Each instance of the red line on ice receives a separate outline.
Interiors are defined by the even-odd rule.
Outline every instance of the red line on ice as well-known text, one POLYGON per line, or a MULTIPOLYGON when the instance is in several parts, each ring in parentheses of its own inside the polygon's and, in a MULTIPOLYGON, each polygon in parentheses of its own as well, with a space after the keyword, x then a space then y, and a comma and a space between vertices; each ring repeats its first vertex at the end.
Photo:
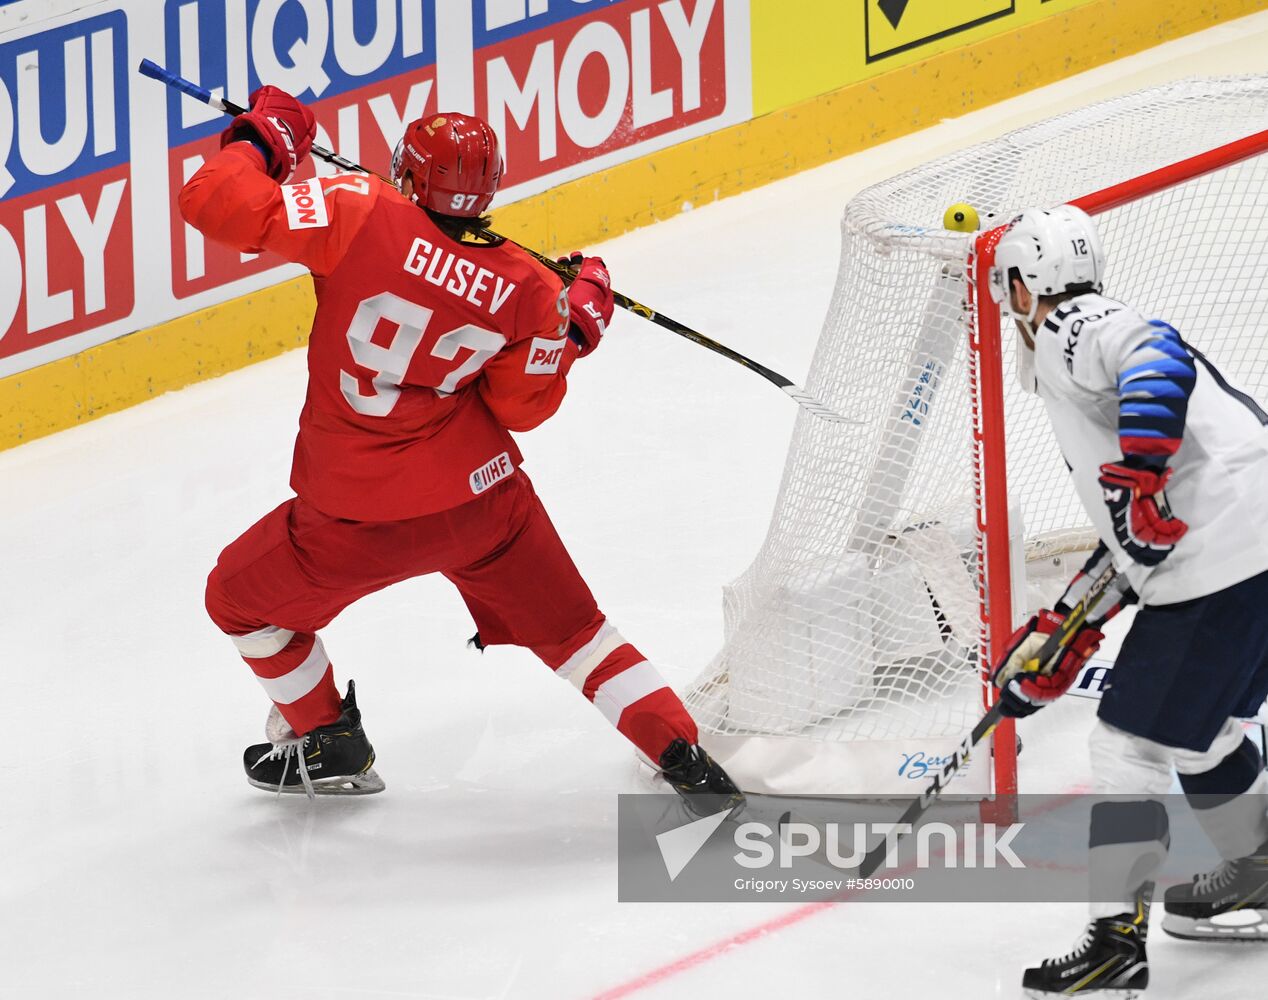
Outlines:
POLYGON ((857 891, 843 894, 832 900, 806 904, 774 919, 739 932, 596 995, 591 1000, 618 1000, 645 989, 657 983, 709 961, 730 949, 738 947, 797 923, 857 894, 857 891))

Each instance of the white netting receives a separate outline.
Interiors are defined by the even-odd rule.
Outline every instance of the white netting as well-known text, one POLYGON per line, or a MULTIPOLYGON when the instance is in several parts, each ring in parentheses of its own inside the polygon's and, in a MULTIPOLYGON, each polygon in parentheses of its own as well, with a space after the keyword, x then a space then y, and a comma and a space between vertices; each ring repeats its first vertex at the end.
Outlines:
MULTIPOLYGON (((801 415, 797 423, 768 537, 750 568, 725 593, 726 643, 688 695, 687 704, 709 737, 795 738, 825 747, 848 742, 959 736, 981 715, 978 589, 972 461, 969 332, 965 269, 974 238, 939 228, 946 206, 963 200, 978 208, 985 229, 1029 207, 1056 204, 1109 187, 1268 128, 1268 77, 1187 81, 1127 96, 1034 125, 919 167, 860 193, 845 209, 840 271, 806 388, 861 425, 838 425, 801 415)), ((1172 323, 1231 378, 1268 400, 1268 155, 1258 157, 1102 214, 1098 219, 1108 256, 1106 292, 1172 323)), ((1093 544, 1039 401, 1020 392, 1014 375, 1013 332, 1006 328, 1004 350, 1009 501, 1015 532, 1023 524, 1027 560, 1049 560, 1062 551, 1093 544)))

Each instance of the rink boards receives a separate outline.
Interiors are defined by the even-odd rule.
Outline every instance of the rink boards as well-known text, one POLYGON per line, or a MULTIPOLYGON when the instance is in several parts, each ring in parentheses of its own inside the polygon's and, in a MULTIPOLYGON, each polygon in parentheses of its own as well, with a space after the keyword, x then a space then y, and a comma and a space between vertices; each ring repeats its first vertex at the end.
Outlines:
POLYGON ((70 0, 14 0, 0 8, 0 260, 7 280, 0 287, 0 449, 302 345, 312 313, 311 291, 297 269, 267 256, 239 255, 206 243, 175 214, 174 193, 216 147, 223 121, 207 109, 133 73, 139 58, 150 57, 239 100, 265 79, 289 88, 313 105, 322 139, 374 170, 384 170, 401 123, 427 111, 463 107, 488 117, 504 140, 508 173, 497 224, 512 236, 548 251, 568 251, 863 148, 1260 7, 1258 0, 1230 0, 1194 5, 1175 0, 956 0, 935 6, 894 1, 802 4, 794 18, 777 0, 622 0, 600 5, 561 0, 478 0, 469 4, 392 0, 354 5, 317 0, 109 0, 88 5, 70 0))

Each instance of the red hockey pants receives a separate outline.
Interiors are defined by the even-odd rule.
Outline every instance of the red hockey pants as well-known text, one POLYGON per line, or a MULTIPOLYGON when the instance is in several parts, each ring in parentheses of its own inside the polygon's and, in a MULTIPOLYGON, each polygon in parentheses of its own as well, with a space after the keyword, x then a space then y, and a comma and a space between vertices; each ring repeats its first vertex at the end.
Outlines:
POLYGON ((439 571, 460 590, 484 644, 515 644, 529 648, 560 676, 569 680, 654 763, 674 737, 697 742, 696 724, 656 669, 607 622, 567 552, 526 475, 521 472, 479 498, 457 508, 397 522, 358 522, 329 517, 297 497, 266 515, 223 551, 208 580, 206 603, 211 619, 230 637, 290 726, 300 735, 339 717, 340 694, 317 631, 355 600, 397 582, 439 571))

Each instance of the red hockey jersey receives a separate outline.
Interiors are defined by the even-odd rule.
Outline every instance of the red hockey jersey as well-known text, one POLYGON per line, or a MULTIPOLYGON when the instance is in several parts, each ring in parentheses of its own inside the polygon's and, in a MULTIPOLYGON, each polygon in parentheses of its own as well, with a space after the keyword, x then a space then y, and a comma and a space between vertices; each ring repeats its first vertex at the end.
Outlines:
POLYGON ((566 391, 566 374, 578 353, 568 335, 568 304, 561 280, 513 244, 469 244, 448 240, 423 211, 378 177, 350 173, 279 186, 263 172, 263 156, 249 143, 233 143, 209 160, 180 191, 182 217, 210 238, 244 252, 270 251, 310 269, 318 304, 308 347, 309 382, 295 448, 291 484, 296 493, 326 514, 356 520, 400 520, 462 505, 510 475, 522 458, 509 432, 532 429, 556 411, 566 391))

